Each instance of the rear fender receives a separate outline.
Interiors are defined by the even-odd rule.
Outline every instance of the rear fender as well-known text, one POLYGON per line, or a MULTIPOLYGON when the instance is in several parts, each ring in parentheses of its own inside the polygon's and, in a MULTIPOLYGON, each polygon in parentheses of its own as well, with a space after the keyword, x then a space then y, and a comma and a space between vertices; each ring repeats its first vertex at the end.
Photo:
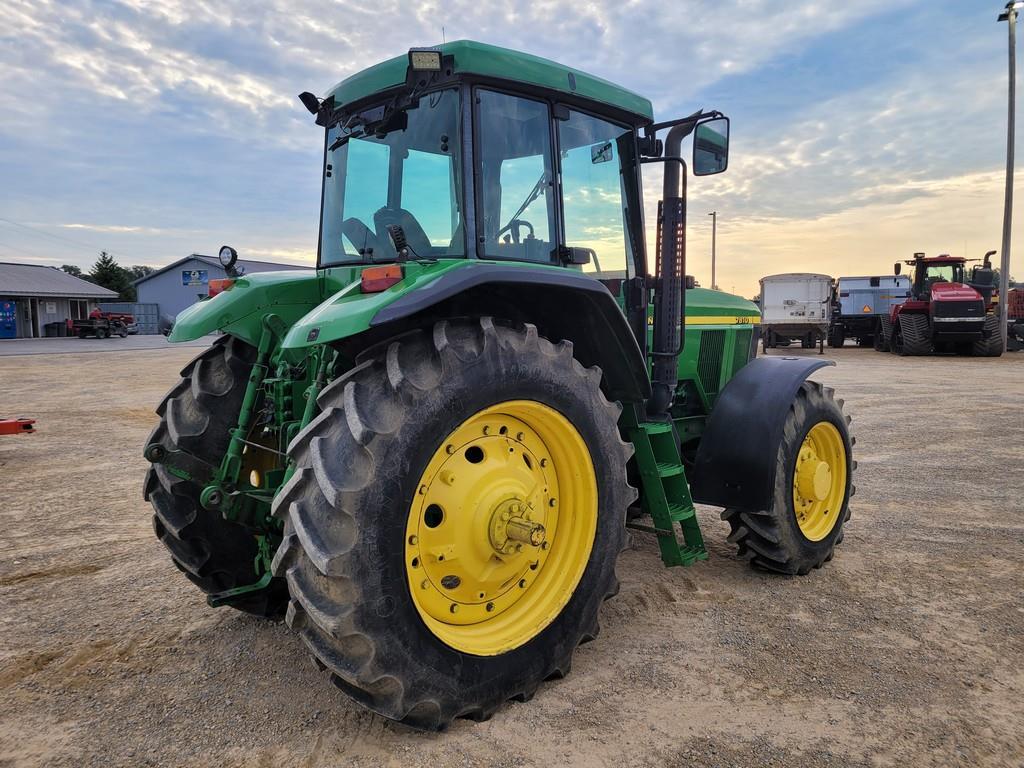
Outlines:
POLYGON ((801 385, 811 373, 825 366, 835 365, 834 361, 793 357, 759 357, 744 366, 721 392, 709 417, 698 448, 690 490, 695 501, 715 506, 745 510, 764 510, 770 506, 775 483, 776 459, 789 409, 801 385))
POLYGON ((636 402, 650 396, 650 383, 644 358, 626 319, 613 296, 601 282, 578 271, 560 267, 507 262, 499 263, 460 259, 429 264, 405 263, 403 281, 380 293, 360 294, 358 281, 325 300, 292 328, 284 342, 284 348, 299 348, 316 344, 329 344, 358 336, 357 345, 364 348, 410 329, 428 327, 438 319, 487 315, 505 320, 534 323, 541 334, 553 341, 568 340, 574 343, 574 356, 585 366, 599 365, 604 373, 603 386, 610 399, 636 402))
POLYGON ((237 278, 231 287, 211 298, 201 300, 178 314, 169 338, 171 342, 192 341, 217 330, 235 336, 254 346, 258 345, 263 326, 263 316, 272 313, 278 315, 286 327, 293 325, 320 302, 320 283, 316 271, 282 271, 256 273, 237 278))

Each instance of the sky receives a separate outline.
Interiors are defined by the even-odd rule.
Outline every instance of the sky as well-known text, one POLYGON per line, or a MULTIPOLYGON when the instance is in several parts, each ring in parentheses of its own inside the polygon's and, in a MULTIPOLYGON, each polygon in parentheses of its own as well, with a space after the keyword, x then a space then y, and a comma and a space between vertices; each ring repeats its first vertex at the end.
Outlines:
MULTIPOLYGON (((652 98, 658 120, 689 114, 698 108, 722 110, 732 118, 729 171, 690 181, 687 271, 710 286, 711 219, 706 212, 718 211, 717 282, 722 289, 752 297, 761 276, 799 270, 837 275, 890 273, 893 262, 920 251, 977 257, 1000 246, 1005 158, 1007 25, 995 21, 1002 3, 977 0, 851 0, 827 3, 816 0, 680 0, 557 2, 546 0, 418 2, 343 0, 333 2, 154 0, 0 0, 0 243, 0 260, 89 267, 103 248, 123 263, 162 266, 192 252, 213 254, 226 242, 244 258, 311 264, 316 256, 323 135, 295 96, 306 89, 321 94, 349 74, 414 47, 465 37, 542 55, 611 80, 652 98)), ((1017 205, 1011 274, 1024 278, 1024 203, 1017 205)), ((645 177, 647 209, 653 212, 659 185, 656 171, 645 177)))

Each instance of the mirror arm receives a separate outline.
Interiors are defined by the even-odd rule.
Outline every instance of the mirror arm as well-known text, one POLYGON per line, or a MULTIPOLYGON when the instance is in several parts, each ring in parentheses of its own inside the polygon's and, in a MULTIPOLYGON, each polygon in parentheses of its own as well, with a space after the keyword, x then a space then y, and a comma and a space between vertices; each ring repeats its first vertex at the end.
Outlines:
POLYGON ((702 108, 690 115, 659 123, 653 123, 644 127, 644 132, 645 136, 653 136, 660 130, 667 128, 673 128, 677 126, 689 123, 694 125, 698 122, 727 116, 716 109, 705 113, 702 108))

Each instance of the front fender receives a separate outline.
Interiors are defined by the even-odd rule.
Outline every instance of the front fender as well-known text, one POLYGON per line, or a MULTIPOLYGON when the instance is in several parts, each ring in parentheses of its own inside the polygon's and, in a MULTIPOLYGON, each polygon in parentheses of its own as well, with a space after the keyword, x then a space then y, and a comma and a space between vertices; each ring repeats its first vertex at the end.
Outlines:
POLYGON ((695 501, 721 507, 756 511, 770 507, 775 482, 776 458, 789 408, 801 385, 811 373, 825 366, 835 365, 834 361, 815 358, 781 357, 759 357, 744 366, 727 384, 717 398, 701 438, 691 479, 691 492, 695 501))
POLYGON ((288 271, 256 273, 237 278, 233 286, 211 298, 202 300, 181 312, 176 319, 168 341, 175 342, 190 341, 216 331, 234 335, 253 345, 257 345, 262 331, 262 317, 269 313, 278 314, 286 326, 294 324, 321 301, 320 281, 316 271, 288 271))

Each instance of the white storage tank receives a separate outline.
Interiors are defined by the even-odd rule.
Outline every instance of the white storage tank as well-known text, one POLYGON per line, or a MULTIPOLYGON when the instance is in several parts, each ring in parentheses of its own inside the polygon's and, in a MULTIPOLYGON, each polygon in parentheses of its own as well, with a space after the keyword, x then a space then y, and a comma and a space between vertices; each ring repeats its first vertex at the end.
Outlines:
POLYGON ((760 281, 762 322, 761 327, 763 345, 765 349, 798 342, 805 348, 812 348, 817 344, 822 344, 827 333, 831 310, 832 278, 828 275, 809 273, 789 273, 763 277, 760 281))

